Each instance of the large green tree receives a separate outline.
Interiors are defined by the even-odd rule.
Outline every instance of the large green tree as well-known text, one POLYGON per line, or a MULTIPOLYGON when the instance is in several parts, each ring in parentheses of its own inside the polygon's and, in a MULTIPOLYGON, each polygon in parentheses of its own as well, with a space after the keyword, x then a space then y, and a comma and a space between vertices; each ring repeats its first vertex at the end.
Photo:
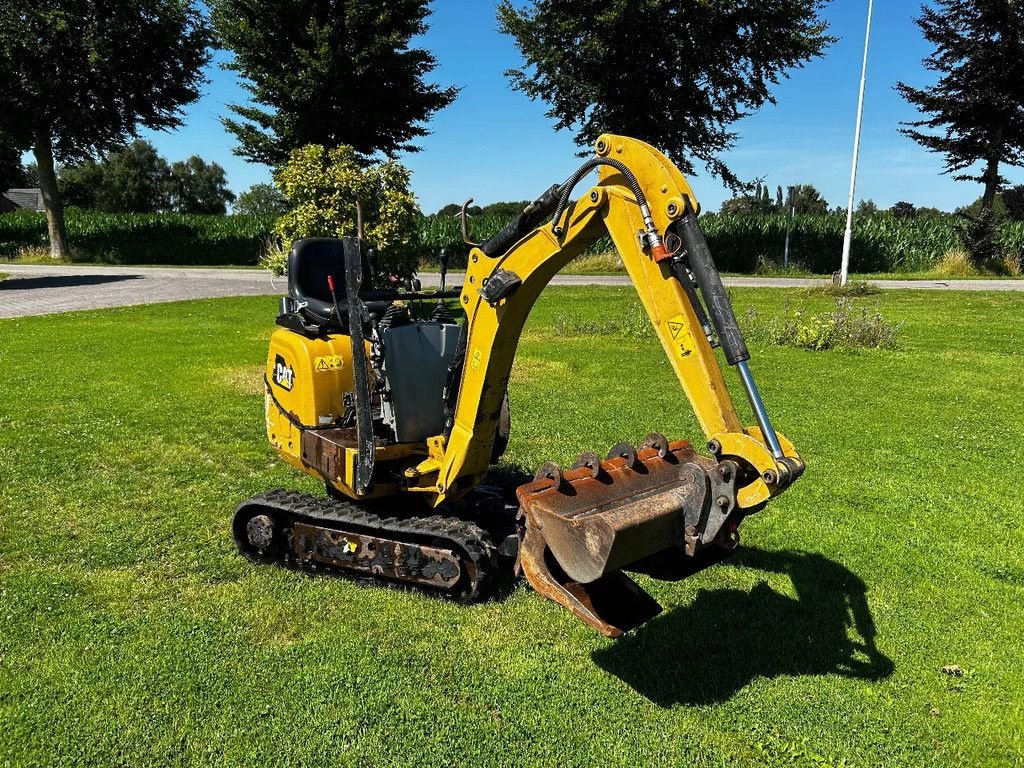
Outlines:
POLYGON ((224 215, 227 211, 227 205, 235 201, 235 195, 228 189, 225 169, 217 163, 208 163, 198 156, 192 156, 185 161, 173 162, 170 167, 168 187, 170 208, 178 213, 193 214, 224 215))
POLYGON ((143 140, 136 140, 122 149, 109 153, 99 161, 89 158, 80 164, 62 168, 59 175, 59 184, 65 203, 82 208, 113 213, 127 212, 140 213, 154 213, 169 208, 170 167, 151 143, 143 140))
POLYGON ((59 184, 65 203, 82 208, 107 212, 153 213, 167 211, 189 214, 223 214, 235 197, 228 188, 224 169, 216 163, 207 163, 198 156, 169 164, 150 142, 138 139, 122 149, 109 153, 99 160, 89 158, 77 165, 62 168, 59 174, 59 184))
POLYGON ((182 107, 198 98, 203 68, 208 61, 211 38, 203 15, 193 0, 2 0, 0 14, 0 132, 10 137, 16 149, 32 149, 38 165, 39 181, 47 211, 52 256, 65 258, 69 252, 61 198, 54 164, 74 161, 121 146, 142 127, 161 130, 180 126, 182 107))
POLYGON ((954 174, 956 179, 977 181, 984 184, 981 211, 983 218, 990 214, 1003 179, 999 165, 1024 166, 1024 4, 1013 0, 937 0, 934 6, 924 5, 917 23, 927 40, 935 46, 934 52, 923 60, 925 68, 941 75, 932 87, 919 88, 900 82, 896 90, 928 117, 908 124, 902 131, 927 149, 945 155, 945 172, 954 174))
POLYGON ((423 122, 456 99, 457 88, 442 88, 424 79, 437 66, 434 57, 426 50, 409 46, 412 38, 425 32, 429 0, 212 0, 214 24, 223 45, 235 54, 226 67, 239 73, 253 103, 230 106, 241 120, 225 119, 225 125, 238 139, 237 155, 278 168, 295 149, 314 144, 330 149, 347 144, 364 160, 381 151, 391 157, 400 150, 415 151, 414 140, 427 134, 423 122))
POLYGON ((286 199, 279 189, 272 184, 263 183, 254 185, 239 195, 233 206, 233 212, 237 215, 267 217, 280 217, 288 211, 289 207, 286 199))
POLYGON ((591 145, 601 133, 610 131, 642 139, 665 151, 685 173, 694 173, 694 157, 735 189, 742 185, 720 156, 733 145, 737 135, 732 126, 742 117, 774 99, 770 88, 790 70, 821 54, 832 39, 818 13, 827 0, 733 0, 724 3, 699 0, 534 0, 524 7, 505 0, 498 7, 499 28, 513 37, 525 61, 525 67, 507 72, 515 88, 549 105, 548 115, 557 121, 557 128, 575 130, 578 145, 591 145))

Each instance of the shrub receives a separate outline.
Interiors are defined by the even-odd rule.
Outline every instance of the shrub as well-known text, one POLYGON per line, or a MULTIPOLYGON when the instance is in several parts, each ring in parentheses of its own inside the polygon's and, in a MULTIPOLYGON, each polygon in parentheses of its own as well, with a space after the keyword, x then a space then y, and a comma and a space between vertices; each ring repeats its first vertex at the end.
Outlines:
POLYGON ((292 152, 289 161, 275 174, 275 180, 290 204, 290 210, 278 220, 275 229, 285 246, 298 239, 309 237, 340 237, 357 235, 358 210, 361 206, 365 245, 378 251, 378 273, 382 279, 392 275, 402 278, 413 277, 419 261, 415 245, 420 214, 413 195, 409 190, 410 172, 396 161, 361 167, 353 148, 345 146, 328 150, 318 145, 309 145, 292 152))
POLYGON ((867 307, 857 307, 849 297, 840 297, 832 310, 817 314, 808 314, 799 309, 790 312, 788 304, 781 318, 765 319, 752 307, 740 318, 744 332, 751 340, 770 345, 789 346, 815 351, 843 348, 881 349, 890 350, 898 348, 898 336, 902 328, 902 324, 892 325, 877 309, 869 311, 867 307))

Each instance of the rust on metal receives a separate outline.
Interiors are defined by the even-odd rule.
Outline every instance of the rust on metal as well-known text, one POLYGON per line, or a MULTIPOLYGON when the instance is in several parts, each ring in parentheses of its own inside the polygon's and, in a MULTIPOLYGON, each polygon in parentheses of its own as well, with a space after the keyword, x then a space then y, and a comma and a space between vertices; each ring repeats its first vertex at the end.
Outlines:
POLYGON ((591 451, 581 455, 572 469, 562 470, 550 463, 543 464, 533 481, 516 489, 524 531, 518 566, 534 589, 567 608, 606 636, 615 637, 651 619, 661 611, 660 605, 621 571, 657 557, 688 561, 704 547, 715 546, 728 550, 735 546, 736 522, 729 519, 735 510, 737 465, 729 461, 717 462, 698 455, 687 441, 669 442, 663 435, 650 434, 638 449, 622 442, 614 447, 604 461, 591 451))
POLYGON ((594 582, 604 574, 684 540, 684 524, 681 510, 703 499, 703 480, 694 470, 692 463, 697 456, 688 442, 672 443, 664 459, 654 447, 640 449, 632 469, 627 459, 621 456, 601 461, 592 453, 583 455, 575 468, 563 472, 563 482, 560 486, 552 479, 541 479, 519 487, 516 495, 530 523, 542 532, 548 547, 568 576, 581 583, 594 582))
POLYGON ((293 550, 299 563, 316 563, 374 576, 421 584, 428 587, 449 588, 457 584, 462 574, 458 557, 449 550, 406 542, 400 542, 376 536, 349 532, 303 523, 295 523, 293 531, 293 550))
POLYGON ((307 430, 302 432, 300 445, 302 460, 305 465, 319 471, 324 478, 336 479, 345 477, 345 463, 346 449, 355 449, 358 445, 355 427, 324 430, 307 430))

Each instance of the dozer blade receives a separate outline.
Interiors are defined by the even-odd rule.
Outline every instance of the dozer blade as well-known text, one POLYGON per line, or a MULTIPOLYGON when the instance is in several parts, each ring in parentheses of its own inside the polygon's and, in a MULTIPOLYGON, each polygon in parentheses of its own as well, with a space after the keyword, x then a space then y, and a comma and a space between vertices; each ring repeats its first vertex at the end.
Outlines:
POLYGON ((617 445, 603 462, 595 453, 583 454, 574 468, 564 471, 550 462, 542 466, 534 481, 516 489, 525 531, 520 551, 520 567, 533 589, 562 605, 606 636, 616 637, 648 621, 662 611, 660 605, 622 571, 661 552, 687 559, 703 546, 717 541, 735 504, 735 466, 730 462, 717 463, 696 454, 688 442, 668 442, 662 435, 651 435, 638 450, 627 444, 617 445))

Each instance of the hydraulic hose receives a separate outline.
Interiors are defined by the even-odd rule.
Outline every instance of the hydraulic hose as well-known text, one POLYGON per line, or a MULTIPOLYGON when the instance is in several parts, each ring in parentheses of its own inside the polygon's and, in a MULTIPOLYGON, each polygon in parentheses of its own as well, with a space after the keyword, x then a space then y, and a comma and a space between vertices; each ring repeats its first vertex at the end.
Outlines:
POLYGON ((559 222, 568 205, 573 188, 594 168, 603 165, 613 168, 624 177, 638 204, 644 223, 645 230, 644 239, 644 246, 650 248, 653 257, 660 262, 671 257, 664 245, 663 239, 653 219, 648 202, 636 177, 622 162, 610 158, 594 157, 587 161, 562 185, 559 202, 553 216, 552 232, 558 237, 562 236, 564 229, 559 222))
POLYGON ((645 222, 650 213, 646 198, 635 175, 621 162, 610 158, 596 157, 588 160, 561 186, 561 195, 553 216, 554 223, 553 230, 557 236, 562 234, 562 228, 557 224, 568 205, 570 196, 574 187, 592 170, 602 164, 613 168, 623 175, 642 210, 646 210, 645 222))

